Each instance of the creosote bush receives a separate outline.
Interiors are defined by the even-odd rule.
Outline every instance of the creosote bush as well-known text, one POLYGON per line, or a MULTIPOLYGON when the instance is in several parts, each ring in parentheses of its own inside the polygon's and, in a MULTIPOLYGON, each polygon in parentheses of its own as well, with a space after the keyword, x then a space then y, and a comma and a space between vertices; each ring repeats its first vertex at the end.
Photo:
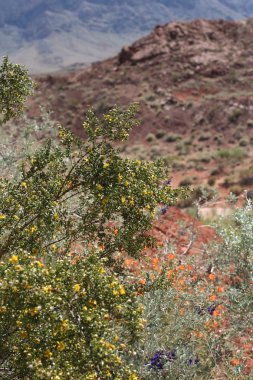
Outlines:
MULTIPOLYGON (((26 155, 20 155, 21 159, 18 172, 13 176, 10 172, 0 179, 0 321, 0 378, 20 380, 110 379, 135 380, 137 376, 131 365, 131 346, 138 339, 143 328, 142 309, 136 298, 135 286, 127 280, 122 263, 126 255, 137 258, 144 247, 153 246, 156 242, 146 233, 150 228, 158 206, 163 205, 167 207, 186 194, 188 190, 171 188, 164 165, 160 162, 151 163, 121 158, 113 142, 126 140, 132 127, 138 123, 135 118, 136 104, 125 110, 115 107, 99 120, 90 109, 83 125, 87 136, 86 140, 81 140, 59 125, 59 141, 50 139, 26 155)), ((24 96, 29 93, 30 80, 23 82, 25 71, 14 77, 13 86, 5 88, 5 82, 0 82, 2 94, 1 107, 7 110, 5 121, 20 112, 24 96), (12 104, 17 97, 17 108, 12 104)), ((8 78, 18 72, 6 59, 3 64, 8 78)))
POLYGON ((131 354, 131 343, 138 337, 138 333, 143 327, 143 322, 141 318, 142 307, 137 301, 134 291, 122 285, 117 277, 105 269, 105 260, 101 260, 99 251, 88 251, 76 259, 70 255, 55 258, 55 251, 42 260, 29 252, 21 251, 19 255, 13 255, 0 266, 1 285, 0 318, 0 356, 2 364, 0 370, 0 379, 95 379, 102 378, 135 379, 135 374, 123 357, 131 354))

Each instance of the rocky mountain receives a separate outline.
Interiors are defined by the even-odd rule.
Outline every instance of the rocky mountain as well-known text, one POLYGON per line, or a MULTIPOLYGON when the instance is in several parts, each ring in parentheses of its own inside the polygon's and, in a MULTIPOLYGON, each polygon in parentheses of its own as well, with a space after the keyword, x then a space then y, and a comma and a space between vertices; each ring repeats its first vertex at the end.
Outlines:
POLYGON ((208 18, 241 19, 253 13, 253 0, 187 0, 53 0, 11 0, 7 1, 0 0, 0 55, 8 54, 14 61, 25 64, 34 72, 48 72, 62 68, 66 66, 79 64, 86 65, 99 60, 104 59, 117 53, 123 45, 128 44, 148 32, 157 24, 163 24, 173 20, 184 20, 204 17, 208 18))
POLYGON ((98 115, 114 105, 126 106, 132 102, 140 102, 142 127, 134 130, 130 137, 130 144, 123 147, 124 152, 147 159, 162 157, 173 167, 174 177, 190 178, 190 182, 197 180, 203 184, 218 182, 224 187, 234 187, 234 191, 242 191, 243 186, 253 186, 253 43, 253 19, 238 22, 221 20, 217 21, 198 20, 191 22, 175 22, 156 27, 152 33, 125 48, 116 56, 72 73, 63 72, 57 75, 45 75, 36 77, 38 84, 37 95, 29 104, 29 115, 34 118, 40 114, 40 104, 46 105, 47 109, 53 110, 53 117, 80 135, 83 133, 82 124, 87 108, 92 106, 98 115))

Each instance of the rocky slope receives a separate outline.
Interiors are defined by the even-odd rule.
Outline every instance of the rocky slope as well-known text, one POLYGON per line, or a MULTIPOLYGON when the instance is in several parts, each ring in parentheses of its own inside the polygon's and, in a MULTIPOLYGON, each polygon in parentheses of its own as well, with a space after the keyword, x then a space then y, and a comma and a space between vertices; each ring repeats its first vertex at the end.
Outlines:
POLYGON ((122 45, 128 44, 151 30, 155 25, 165 23, 174 20, 183 20, 201 17, 212 18, 241 19, 253 13, 253 1, 229 0, 176 0, 82 0, 10 0, 6 2, 2 2, 0 16, 0 55, 9 54, 14 61, 25 64, 34 72, 49 72, 70 65, 78 63, 82 65, 106 58, 117 53, 122 45))
POLYGON ((125 106, 131 102, 139 102, 141 106, 142 127, 133 131, 130 138, 130 145, 123 147, 126 153, 138 155, 142 158, 154 158, 163 156, 169 164, 173 163, 174 175, 186 178, 191 182, 207 183, 222 182, 225 187, 233 186, 235 191, 239 192, 253 185, 253 78, 253 19, 241 22, 196 20, 192 22, 172 23, 156 28, 151 34, 124 48, 117 56, 73 73, 64 73, 56 76, 48 75, 36 77, 39 84, 37 94, 30 104, 30 116, 39 115, 39 105, 46 103, 48 108, 53 110, 54 117, 77 133, 82 135, 82 123, 86 109, 92 105, 97 113, 102 113, 115 104, 125 106))

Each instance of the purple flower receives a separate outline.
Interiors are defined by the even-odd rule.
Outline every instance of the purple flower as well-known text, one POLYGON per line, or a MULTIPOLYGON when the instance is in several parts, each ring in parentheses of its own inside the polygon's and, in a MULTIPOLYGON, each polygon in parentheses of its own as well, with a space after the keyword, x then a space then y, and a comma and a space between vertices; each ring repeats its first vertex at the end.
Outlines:
POLYGON ((214 305, 212 305, 208 307, 208 313, 211 315, 213 315, 214 310, 215 312, 216 306, 214 305))
POLYGON ((169 177, 164 183, 164 184, 169 185, 171 184, 172 178, 173 177, 169 177))
POLYGON ((169 207, 170 206, 166 206, 161 209, 161 214, 164 215, 165 215, 169 207))
POLYGON ((154 356, 150 359, 149 358, 150 362, 146 363, 147 367, 148 365, 150 369, 163 369, 164 365, 169 361, 172 361, 176 359, 176 354, 175 350, 167 352, 165 351, 157 351, 154 356))
POLYGON ((197 357, 195 358, 190 358, 187 363, 189 364, 187 365, 191 365, 189 366, 194 365, 195 365, 199 363, 199 359, 197 357))

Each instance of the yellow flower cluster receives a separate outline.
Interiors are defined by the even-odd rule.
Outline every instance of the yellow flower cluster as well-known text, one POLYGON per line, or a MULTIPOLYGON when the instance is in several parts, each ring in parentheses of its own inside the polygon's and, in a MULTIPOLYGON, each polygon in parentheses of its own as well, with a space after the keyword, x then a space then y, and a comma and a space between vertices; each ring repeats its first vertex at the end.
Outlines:
POLYGON ((19 261, 19 257, 17 255, 13 255, 9 260, 10 263, 15 264, 19 261))

